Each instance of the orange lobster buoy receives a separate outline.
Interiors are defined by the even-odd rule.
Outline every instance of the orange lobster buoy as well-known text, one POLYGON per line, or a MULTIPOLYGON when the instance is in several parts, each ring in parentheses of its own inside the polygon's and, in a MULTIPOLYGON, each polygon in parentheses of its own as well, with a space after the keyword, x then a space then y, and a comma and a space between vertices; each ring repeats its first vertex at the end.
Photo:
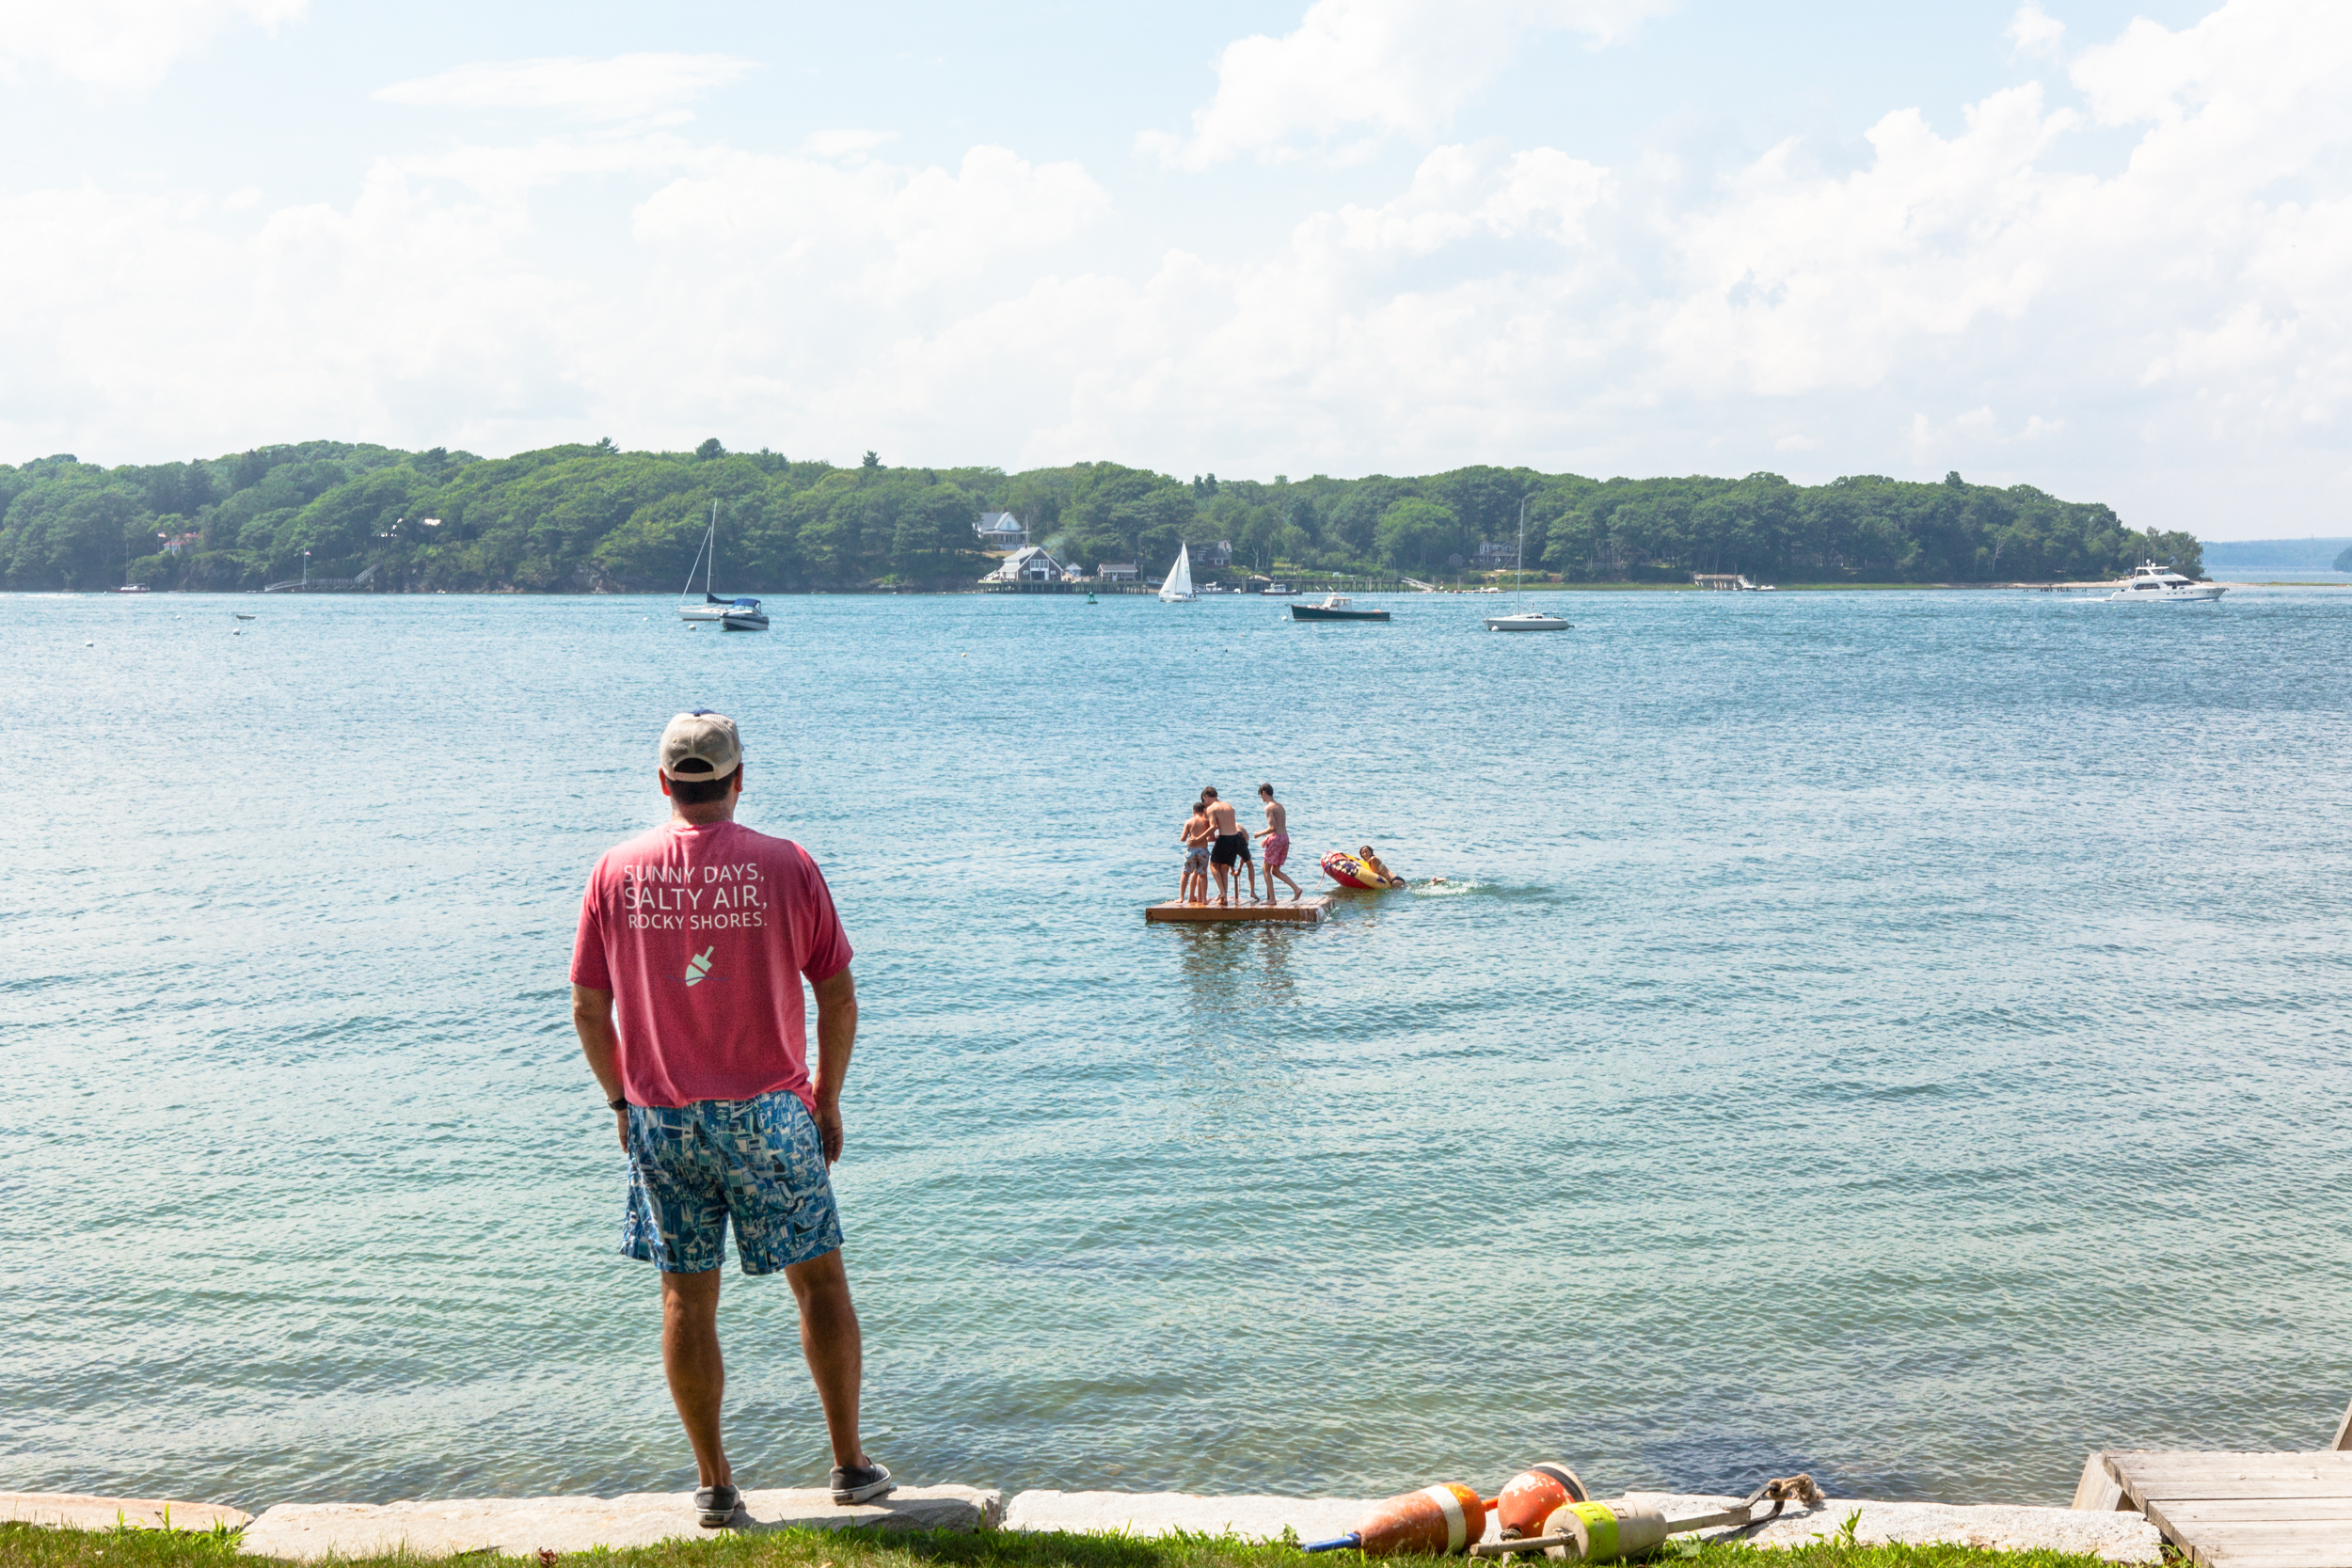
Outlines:
POLYGON ((1530 1466, 1504 1485, 1496 1498, 1496 1511, 1502 1534, 1507 1539, 1541 1535, 1545 1522, 1561 1506, 1588 1499, 1588 1491, 1574 1471, 1561 1462, 1546 1462, 1530 1466))
POLYGON ((1367 1512, 1352 1533, 1333 1540, 1307 1544, 1303 1549, 1310 1553, 1355 1547, 1370 1555, 1443 1555, 1462 1552, 1484 1536, 1488 1504, 1468 1486, 1445 1482, 1387 1499, 1367 1512))

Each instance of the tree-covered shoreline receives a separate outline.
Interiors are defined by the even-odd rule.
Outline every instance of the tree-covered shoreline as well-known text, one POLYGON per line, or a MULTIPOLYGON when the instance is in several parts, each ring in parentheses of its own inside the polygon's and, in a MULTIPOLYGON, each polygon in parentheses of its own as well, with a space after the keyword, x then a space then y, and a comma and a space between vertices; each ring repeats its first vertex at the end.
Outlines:
POLYGON ((1482 466, 1427 476, 1189 481, 1105 462, 1026 470, 884 466, 873 452, 856 467, 725 450, 714 438, 691 452, 623 452, 610 442, 553 447, 500 459, 324 441, 265 447, 212 459, 107 468, 61 455, 0 468, 0 586, 15 591, 103 590, 127 581, 160 589, 240 591, 303 576, 348 578, 385 592, 643 592, 678 589, 719 504, 719 590, 730 593, 969 588, 993 564, 973 533, 982 512, 1011 511, 1057 559, 1089 574, 1104 562, 1134 562, 1148 576, 1166 569, 1181 543, 1232 542, 1233 571, 1454 574, 1476 570, 1482 542, 1512 546, 1525 502, 1528 565, 1572 582, 1682 582, 1692 572, 1738 572, 1788 583, 2043 581, 2117 577, 2145 557, 2201 577, 2201 547, 2189 533, 2130 531, 2105 503, 2064 501, 2037 489, 1854 476, 1804 487, 1774 475, 1607 480, 1482 466))

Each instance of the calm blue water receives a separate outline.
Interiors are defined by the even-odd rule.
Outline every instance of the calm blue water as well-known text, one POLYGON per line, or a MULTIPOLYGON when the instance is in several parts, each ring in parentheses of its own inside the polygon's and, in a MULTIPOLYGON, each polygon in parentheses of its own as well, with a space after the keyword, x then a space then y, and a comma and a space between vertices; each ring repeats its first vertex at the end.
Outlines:
MULTIPOLYGON (((1402 598, 1392 626, 1296 627, 1263 602, 850 597, 781 600, 768 637, 686 630, 659 599, 0 597, 7 863, 0 876, 0 1485, 240 1501, 630 1491, 691 1484, 658 1367, 654 1275, 615 1256, 624 1170, 567 1024, 566 962, 580 885, 600 848, 652 819, 651 743, 671 711, 704 703, 738 715, 751 751, 744 820, 804 842, 827 870, 854 939, 865 1014, 837 1179, 868 1346, 868 1445, 905 1478, 993 1484, 1366 1494, 1565 1457, 1599 1486, 1729 1490, 1802 1465, 1848 1494, 2064 1499, 2090 1446, 2315 1447, 2352 1394, 2351 593, 2236 592, 2223 606, 2125 609, 2027 594, 1573 594, 1563 636, 1488 637, 1475 598, 1402 598), (1419 884, 1310 930, 1146 928, 1138 907, 1174 890, 1176 822, 1202 783, 1243 796, 1265 778, 1291 800, 1299 861, 1369 840, 1419 884)), ((731 1276, 724 1314, 738 1470, 754 1485, 808 1484, 828 1463, 785 1288, 731 1276)))

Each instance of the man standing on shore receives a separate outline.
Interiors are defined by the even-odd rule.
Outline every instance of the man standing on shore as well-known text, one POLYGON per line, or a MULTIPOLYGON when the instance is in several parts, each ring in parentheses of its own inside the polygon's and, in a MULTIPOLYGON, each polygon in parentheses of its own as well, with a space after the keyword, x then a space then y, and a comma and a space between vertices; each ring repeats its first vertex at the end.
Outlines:
POLYGON ((850 945, 822 877, 803 848, 735 824, 743 776, 739 731, 727 717, 701 709, 673 718, 659 742, 659 782, 673 809, 668 822, 604 854, 584 894, 571 973, 574 1023, 585 1055, 612 1109, 631 1174, 621 1251, 661 1271, 663 1370, 700 1471, 696 1505, 704 1527, 725 1526, 740 1502, 719 1427, 725 1374, 716 1324, 724 1232, 731 1220, 740 1266, 749 1275, 783 1272, 799 1306, 803 1349, 824 1411, 834 1459, 830 1486, 835 1503, 861 1502, 892 1489, 888 1470, 871 1463, 859 1443, 862 1337, 841 1257, 842 1238, 827 1168, 842 1152, 841 1096, 858 1020, 850 945), (819 1060, 813 1086, 806 1066, 803 976, 816 993, 819 1060))

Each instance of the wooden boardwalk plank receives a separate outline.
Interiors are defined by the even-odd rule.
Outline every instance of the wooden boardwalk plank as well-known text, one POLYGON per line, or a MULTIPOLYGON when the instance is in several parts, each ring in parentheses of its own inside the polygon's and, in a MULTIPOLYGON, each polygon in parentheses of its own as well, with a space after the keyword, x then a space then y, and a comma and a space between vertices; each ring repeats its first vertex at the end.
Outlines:
POLYGON ((2352 1452, 2280 1453, 2107 1452, 2095 1454, 2076 1496, 2096 1507, 2107 1495, 2096 1481, 2101 1468, 2114 1481, 2123 1505, 2137 1509, 2194 1561, 2209 1568, 2352 1568, 2352 1452))
POLYGON ((2222 1521, 2256 1521, 2283 1518, 2302 1520, 2322 1519, 2352 1520, 2352 1497, 2318 1497, 2284 1500, 2275 1499, 2209 1499, 2162 1500, 2159 1504, 2169 1516, 2185 1520, 2222 1521))
POLYGON ((1239 902, 1228 905, 1165 902, 1146 907, 1145 916, 1148 923, 1217 924, 1245 922, 1313 924, 1327 916, 1333 901, 1327 896, 1316 896, 1270 904, 1239 902))

